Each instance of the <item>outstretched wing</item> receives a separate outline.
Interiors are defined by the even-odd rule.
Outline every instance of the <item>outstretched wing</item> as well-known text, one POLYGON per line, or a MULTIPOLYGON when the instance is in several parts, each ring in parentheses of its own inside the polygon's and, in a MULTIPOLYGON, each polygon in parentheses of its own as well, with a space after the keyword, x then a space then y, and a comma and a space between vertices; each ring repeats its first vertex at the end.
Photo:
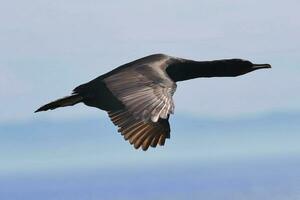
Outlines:
POLYGON ((108 112, 109 116, 115 125, 119 127, 119 132, 124 136, 125 140, 129 140, 130 144, 134 145, 135 148, 138 149, 141 147, 145 152, 150 146, 155 148, 158 144, 162 147, 165 143, 166 138, 170 138, 170 127, 168 119, 159 119, 158 122, 145 122, 141 120, 134 118, 129 112, 125 110, 111 111, 108 112))
POLYGON ((128 112, 137 120, 148 122, 158 122, 160 118, 163 119, 167 119, 169 115, 174 112, 174 105, 172 97, 176 90, 176 83, 171 80, 163 69, 156 67, 154 68, 147 65, 141 66, 124 70, 110 76, 104 79, 104 81, 107 86, 116 98, 118 98, 125 106, 128 112))

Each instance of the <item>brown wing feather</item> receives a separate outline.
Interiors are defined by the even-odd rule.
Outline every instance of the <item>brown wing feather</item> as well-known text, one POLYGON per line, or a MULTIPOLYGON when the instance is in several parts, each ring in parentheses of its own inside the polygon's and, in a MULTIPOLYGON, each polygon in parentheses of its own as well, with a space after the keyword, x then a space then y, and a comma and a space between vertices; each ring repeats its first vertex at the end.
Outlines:
POLYGON ((170 138, 170 127, 168 119, 160 119, 156 122, 151 122, 153 121, 148 122, 142 121, 144 120, 136 119, 129 111, 123 110, 113 111, 109 111, 108 114, 110 118, 115 125, 119 127, 119 132, 124 136, 125 140, 129 140, 130 144, 134 145, 135 148, 138 149, 141 147, 145 152, 150 146, 155 148, 158 144, 162 147, 165 143, 165 139, 170 138))

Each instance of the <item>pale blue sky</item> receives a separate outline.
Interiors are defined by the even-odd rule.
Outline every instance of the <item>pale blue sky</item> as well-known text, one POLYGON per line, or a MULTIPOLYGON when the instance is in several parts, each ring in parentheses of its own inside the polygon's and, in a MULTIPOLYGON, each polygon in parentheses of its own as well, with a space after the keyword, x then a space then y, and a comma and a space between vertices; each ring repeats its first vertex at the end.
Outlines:
MULTIPOLYGON (((271 63, 274 69, 267 71, 260 71, 235 79, 196 80, 180 84, 176 94, 176 113, 193 114, 199 116, 222 117, 237 117, 277 111, 300 111, 300 91, 299 66, 300 41, 298 38, 300 34, 299 12, 300 2, 295 0, 281 1, 264 0, 260 1, 235 1, 231 0, 207 1, 182 1, 176 0, 160 1, 156 0, 150 1, 73 1, 21 1, 14 0, 0 3, 0 86, 1 110, 0 121, 30 120, 33 118, 32 111, 42 104, 59 97, 68 95, 74 87, 89 80, 122 64, 152 53, 163 52, 171 55, 199 60, 206 60, 237 57, 247 59, 259 63, 271 63)), ((80 106, 75 108, 62 110, 38 116, 48 118, 69 118, 101 115, 98 111, 80 106)))
POLYGON ((299 169, 300 71, 300 45, 299 0, 276 1, 272 0, 153 0, 149 1, 135 0, 126 1, 80 0, 0 0, 0 179, 0 199, 12 200, 21 199, 104 199, 138 199, 142 196, 149 199, 190 199, 200 197, 208 200, 229 199, 263 200, 267 199, 290 200, 299 198, 299 169), (270 63, 274 67, 270 70, 262 70, 237 78, 199 79, 180 83, 175 95, 176 115, 171 118, 172 134, 165 146, 144 152, 134 150, 118 133, 104 112, 81 105, 38 114, 32 114, 40 105, 69 94, 74 87, 92 79, 122 64, 147 55, 158 52, 198 60, 209 60, 227 58, 245 58, 257 63, 270 63))

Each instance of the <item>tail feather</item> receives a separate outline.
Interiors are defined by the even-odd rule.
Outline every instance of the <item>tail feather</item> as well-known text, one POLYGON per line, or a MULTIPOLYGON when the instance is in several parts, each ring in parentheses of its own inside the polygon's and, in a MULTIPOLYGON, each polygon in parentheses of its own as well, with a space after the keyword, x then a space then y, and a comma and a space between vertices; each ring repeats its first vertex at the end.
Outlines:
POLYGON ((36 109, 35 113, 38 112, 42 111, 53 110, 60 107, 71 106, 81 102, 83 99, 83 97, 78 94, 73 94, 73 95, 62 98, 54 101, 41 107, 37 110, 36 109))

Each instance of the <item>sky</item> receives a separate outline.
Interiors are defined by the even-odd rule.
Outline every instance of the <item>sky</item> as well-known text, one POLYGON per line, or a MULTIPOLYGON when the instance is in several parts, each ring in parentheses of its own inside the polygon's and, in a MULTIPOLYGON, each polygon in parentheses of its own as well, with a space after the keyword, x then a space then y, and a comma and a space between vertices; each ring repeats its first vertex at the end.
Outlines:
POLYGON ((249 0, 185 0, 119 1, 83 0, 0 1, 0 195, 0 199, 12 200, 27 199, 43 199, 47 200, 68 199, 138 199, 142 196, 149 199, 190 199, 194 197, 210 200, 224 199, 233 200, 261 200, 265 199, 288 200, 299 200, 300 182, 299 176, 300 150, 299 146, 300 118, 300 67, 300 44, 299 1, 249 0), (73 88, 130 61, 156 52, 196 60, 211 60, 227 58, 245 58, 255 63, 270 63, 273 69, 256 71, 240 77, 199 79, 179 83, 174 99, 176 105, 175 114, 171 119, 172 133, 164 148, 151 149, 147 152, 135 151, 118 133, 104 112, 82 105, 37 114, 33 113, 38 107, 53 100, 70 94, 73 88))
MULTIPOLYGON (((267 0, 263 1, 178 1, 161 1, 155 0, 150 2, 138 1, 125 2, 115 1, 19 1, 1 2, 0 11, 0 87, 1 109, 0 122, 23 121, 36 119, 32 112, 39 106, 57 98, 68 95, 73 88, 115 68, 120 65, 153 53, 162 53, 197 60, 210 60, 226 58, 239 58, 248 59, 255 63, 269 63, 273 66, 272 70, 259 71, 237 78, 201 79, 180 83, 175 96, 176 113, 210 117, 239 117, 273 112, 300 111, 300 94, 296 92, 300 90, 299 67, 299 45, 300 24, 296 19, 300 18, 298 10, 300 2, 291 0, 283 2, 267 0)), ((68 119, 104 115, 95 109, 78 106, 78 107, 40 115, 37 117, 68 119)))

